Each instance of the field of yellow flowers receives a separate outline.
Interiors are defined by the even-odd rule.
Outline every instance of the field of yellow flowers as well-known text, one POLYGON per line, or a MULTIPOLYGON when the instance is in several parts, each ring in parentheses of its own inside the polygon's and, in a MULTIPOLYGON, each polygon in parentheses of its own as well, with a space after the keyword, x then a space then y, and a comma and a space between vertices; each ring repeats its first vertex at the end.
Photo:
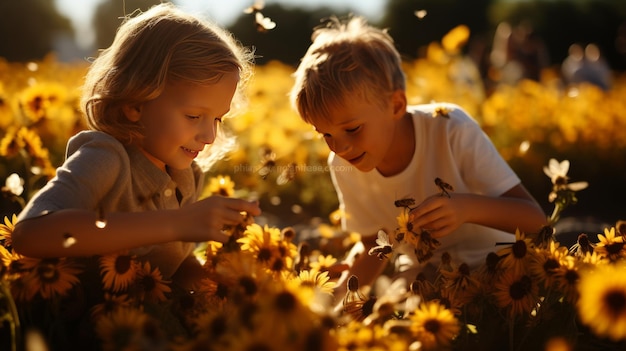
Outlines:
MULTIPOLYGON (((524 80, 513 86, 503 85, 486 95, 481 79, 465 57, 443 44, 433 43, 425 58, 406 63, 409 102, 455 101, 477 118, 503 155, 547 209, 551 225, 540 238, 526 238, 523 232, 485 258, 484 266, 473 272, 460 262, 445 262, 434 282, 419 277, 413 282, 382 281, 373 288, 359 287, 358 277, 351 277, 341 310, 333 308, 333 267, 358 240, 358 233, 342 233, 336 219, 337 200, 326 169, 327 147, 310 126, 300 120, 287 101, 293 68, 276 61, 257 68, 249 92, 249 108, 244 114, 225 121, 228 128, 237 137, 238 147, 208 173, 206 193, 259 199, 266 216, 230 230, 232 240, 222 246, 212 242, 198 246, 197 255, 208 272, 203 284, 194 291, 177 291, 155 270, 124 252, 85 259, 32 259, 12 252, 11 231, 21 206, 51 178, 63 160, 66 139, 85 126, 78 107, 81 81, 88 63, 60 63, 52 55, 39 62, 17 63, 0 62, 0 178, 2 189, 0 242, 0 350, 14 350, 38 341, 57 351, 72 349, 71 341, 59 337, 69 327, 94 335, 103 350, 599 350, 622 350, 626 348, 626 225, 617 220, 626 218, 624 204, 626 169, 623 160, 626 150, 626 77, 616 73, 612 89, 605 92, 591 85, 563 86, 554 72, 546 71, 541 82, 524 80), (576 210, 585 195, 609 225, 593 233, 583 233, 571 248, 556 241, 554 228, 561 217, 576 210), (86 310, 89 321, 75 317, 86 310), (588 181, 588 189, 576 181, 588 181)), ((407 229, 399 208, 399 229, 420 250, 428 250, 421 236, 407 229)), ((393 253, 394 238, 380 237, 378 252, 393 253)))

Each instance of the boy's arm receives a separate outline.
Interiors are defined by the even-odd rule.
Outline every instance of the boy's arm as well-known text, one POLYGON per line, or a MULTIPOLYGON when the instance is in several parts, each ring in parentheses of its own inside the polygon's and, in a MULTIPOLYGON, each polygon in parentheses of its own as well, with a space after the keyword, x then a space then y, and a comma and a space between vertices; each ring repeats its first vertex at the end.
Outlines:
POLYGON ((492 197, 473 194, 450 193, 450 197, 436 195, 428 198, 412 211, 410 217, 414 226, 427 230, 435 237, 441 237, 449 234, 464 223, 473 223, 513 233, 518 229, 528 235, 533 235, 539 232, 541 228, 547 224, 547 217, 542 209, 536 201, 520 183, 498 197, 492 197))

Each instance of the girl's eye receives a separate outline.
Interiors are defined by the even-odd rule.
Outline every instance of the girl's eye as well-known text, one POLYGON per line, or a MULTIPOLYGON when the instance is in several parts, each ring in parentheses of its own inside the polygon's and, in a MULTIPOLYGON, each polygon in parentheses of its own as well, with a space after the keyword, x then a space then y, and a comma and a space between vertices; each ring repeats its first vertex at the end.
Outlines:
POLYGON ((351 133, 358 131, 360 128, 360 126, 358 126, 353 128, 347 129, 346 128, 346 132, 351 133))
POLYGON ((187 118, 192 119, 198 119, 201 117, 198 115, 186 115, 187 118))

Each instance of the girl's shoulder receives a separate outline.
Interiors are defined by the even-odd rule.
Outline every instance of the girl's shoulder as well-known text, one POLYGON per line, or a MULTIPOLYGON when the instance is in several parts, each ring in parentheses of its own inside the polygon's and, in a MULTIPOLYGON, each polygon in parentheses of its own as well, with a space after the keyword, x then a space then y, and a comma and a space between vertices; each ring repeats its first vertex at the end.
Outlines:
POLYGON ((80 150, 90 149, 97 152, 99 149, 104 153, 108 153, 112 152, 115 153, 126 154, 126 149, 122 143, 109 134, 103 132, 92 130, 87 130, 79 132, 70 138, 67 145, 67 158, 80 150))

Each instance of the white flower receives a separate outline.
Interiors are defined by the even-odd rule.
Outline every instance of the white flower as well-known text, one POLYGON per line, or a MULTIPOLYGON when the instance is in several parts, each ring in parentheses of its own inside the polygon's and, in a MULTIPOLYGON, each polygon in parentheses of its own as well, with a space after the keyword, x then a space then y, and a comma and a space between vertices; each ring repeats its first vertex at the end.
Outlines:
POLYGON ((7 176, 5 183, 5 187, 2 189, 12 193, 17 196, 19 196, 23 193, 24 189, 23 184, 24 186, 24 180, 16 173, 12 173, 8 178, 7 176))
POLYGON ((552 158, 549 162, 548 166, 544 166, 543 170, 546 175, 550 178, 552 183, 556 186, 560 187, 564 187, 572 191, 577 191, 582 190, 588 187, 588 183, 583 181, 579 182, 570 183, 568 184, 569 177, 567 175, 571 163, 567 160, 563 160, 560 164, 556 159, 552 158))

